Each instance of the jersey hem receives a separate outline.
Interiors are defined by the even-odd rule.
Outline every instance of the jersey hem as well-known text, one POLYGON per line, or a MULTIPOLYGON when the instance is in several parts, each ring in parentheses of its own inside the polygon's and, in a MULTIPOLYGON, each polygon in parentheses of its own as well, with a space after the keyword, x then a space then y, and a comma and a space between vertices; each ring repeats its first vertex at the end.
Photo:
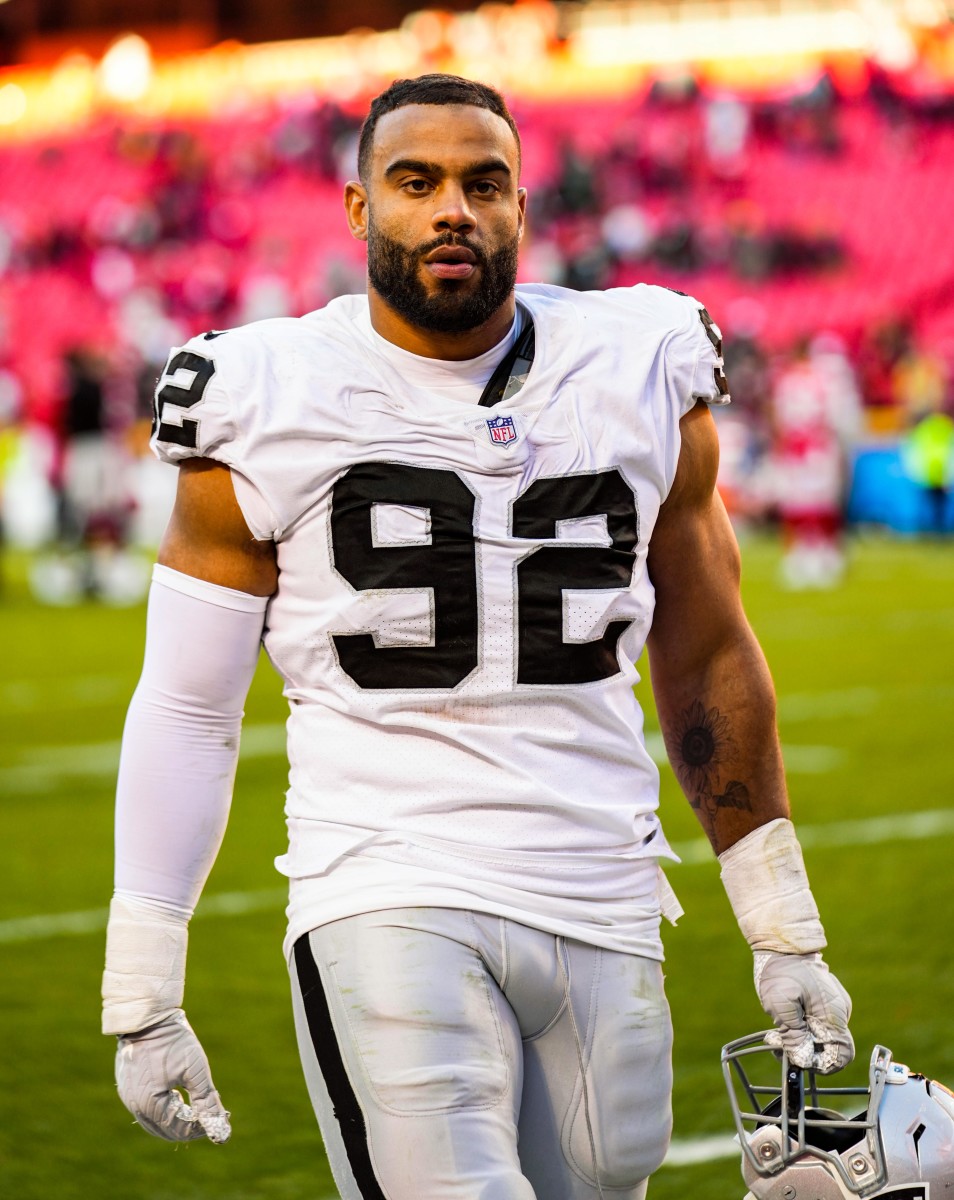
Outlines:
POLYGON ((665 957, 659 932, 661 916, 658 910, 645 914, 645 920, 655 925, 655 936, 648 934, 641 938, 625 938, 582 925, 529 913, 521 909, 466 893, 428 887, 410 887, 403 891, 392 891, 372 901, 366 898, 358 905, 323 906, 320 917, 303 912, 296 918, 290 919, 283 945, 284 958, 289 962, 296 942, 314 929, 339 920, 369 912, 406 908, 442 908, 472 911, 505 918, 534 929, 612 951, 663 962, 665 957))

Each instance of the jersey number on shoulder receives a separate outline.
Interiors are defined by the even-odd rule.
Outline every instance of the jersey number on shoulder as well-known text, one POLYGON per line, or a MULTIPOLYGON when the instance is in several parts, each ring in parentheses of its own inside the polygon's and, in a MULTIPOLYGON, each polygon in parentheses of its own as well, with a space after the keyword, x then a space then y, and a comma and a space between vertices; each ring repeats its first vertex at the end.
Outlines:
MULTIPOLYGON (((433 645, 425 647, 377 647, 371 633, 332 635, 340 665, 359 686, 368 689, 425 688, 450 689, 462 682, 478 665, 478 579, 474 520, 477 498, 456 471, 374 461, 355 466, 338 479, 333 491, 331 525, 334 566, 356 591, 433 589, 433 645), (428 544, 375 546, 372 507, 378 503, 424 508, 430 513, 428 544)), ((612 546, 547 545, 534 548, 517 566, 517 684, 578 684, 608 678, 618 673, 617 643, 630 620, 610 621, 601 637, 581 643, 563 640, 563 590, 625 590, 631 582, 639 528, 635 495, 620 473, 614 470, 534 481, 512 506, 512 533, 517 538, 556 539, 558 522, 604 515, 612 546)))
POLYGON ((192 373, 191 382, 185 387, 168 382, 156 390, 153 428, 159 441, 170 443, 193 449, 197 448, 198 421, 180 415, 178 421, 164 421, 166 407, 170 405, 183 410, 189 410, 201 401, 206 387, 215 372, 215 367, 212 361, 191 351, 182 350, 171 356, 163 372, 163 377, 174 377, 180 369, 192 373))
POLYGON ((720 395, 728 397, 729 390, 724 368, 722 335, 719 328, 712 320, 707 310, 703 307, 699 311, 699 315, 705 330, 708 339, 712 345, 718 358, 718 362, 713 368, 713 373, 715 384, 720 395))

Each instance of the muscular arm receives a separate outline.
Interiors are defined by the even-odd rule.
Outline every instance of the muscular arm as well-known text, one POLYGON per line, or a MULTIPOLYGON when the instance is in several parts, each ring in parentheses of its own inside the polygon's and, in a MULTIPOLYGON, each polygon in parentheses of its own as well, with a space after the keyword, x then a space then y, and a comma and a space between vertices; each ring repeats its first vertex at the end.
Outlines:
POLYGON ((244 702, 256 665, 267 597, 276 589, 277 573, 274 547, 254 541, 238 506, 228 468, 196 459, 180 467, 178 493, 150 593, 143 672, 128 711, 116 786, 115 889, 109 911, 103 979, 103 1033, 119 1034, 115 1081, 122 1101, 148 1132, 177 1142, 206 1136, 215 1142, 229 1139, 229 1119, 212 1081, 208 1062, 181 1006, 184 993, 188 921, 214 861, 228 818, 244 702))
POLYGON ((150 594, 143 670, 127 715, 117 784, 115 885, 118 893, 174 906, 188 916, 194 906, 217 851, 228 816, 244 701, 258 656, 266 596, 274 589, 276 572, 273 549, 253 540, 236 502, 228 469, 202 459, 181 467, 178 494, 150 594))
POLYGON ((228 469, 203 459, 181 466, 175 508, 160 550, 160 564, 150 594, 143 673, 127 714, 117 786, 115 883, 118 891, 192 910, 213 861, 228 817, 244 699, 258 658, 265 597, 274 589, 276 572, 273 548, 254 541, 238 507, 228 469))
POLYGON ((115 1074, 120 1098, 149 1132, 175 1141, 207 1136, 214 1141, 228 1140, 229 1118, 213 1085, 208 1063, 183 1011, 188 922, 218 850, 228 819, 244 701, 258 657, 266 600, 278 582, 274 548, 253 540, 237 504, 228 468, 198 459, 181 467, 177 497, 150 594, 144 664, 124 730, 116 800, 115 889, 110 908, 103 988, 103 1032, 119 1035, 115 1074))
POLYGON ((791 823, 776 725, 774 689, 765 659, 743 612, 739 590, 739 551, 716 487, 718 445, 712 416, 699 404, 681 422, 682 446, 674 485, 663 506, 649 546, 649 569, 656 591, 657 608, 649 643, 652 680, 665 741, 675 772, 720 859, 722 880, 740 928, 754 951, 754 977, 760 1001, 776 1027, 766 1035, 767 1045, 786 1049, 795 1065, 828 1073, 850 1062, 854 1047, 847 1026, 851 999, 820 957, 826 940, 791 823))
POLYGON ((161 543, 158 558, 160 563, 184 574, 257 596, 271 596, 277 585, 277 569, 274 543, 255 541, 236 501, 229 468, 207 459, 189 459, 180 466, 175 507, 161 543))
POLYGON ((790 815, 776 725, 774 688, 763 654, 745 616, 739 592, 740 561, 738 547, 725 510, 715 486, 718 463, 718 444, 714 421, 706 406, 698 403, 681 421, 682 446, 674 484, 661 510, 649 547, 649 572, 656 591, 656 610, 649 642, 651 677, 663 734, 672 766, 716 853, 721 853, 760 824, 790 815))

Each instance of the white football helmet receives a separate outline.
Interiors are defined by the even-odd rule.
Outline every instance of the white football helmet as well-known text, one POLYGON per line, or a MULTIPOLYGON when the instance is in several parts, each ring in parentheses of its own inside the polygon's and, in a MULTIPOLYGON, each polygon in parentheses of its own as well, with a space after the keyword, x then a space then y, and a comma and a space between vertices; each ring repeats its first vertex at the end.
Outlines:
POLYGON ((815 1072, 796 1069, 782 1055, 780 1083, 778 1058, 758 1033, 732 1042, 722 1049, 722 1064, 742 1151, 742 1175, 750 1191, 744 1200, 850 1200, 875 1197, 896 1200, 954 1200, 954 1092, 892 1060, 891 1050, 876 1045, 871 1058, 868 1087, 818 1087, 815 1072), (865 1096, 865 1108, 852 1117, 845 1114, 837 1097, 865 1096), (751 1082, 771 1069, 771 1085, 751 1082))

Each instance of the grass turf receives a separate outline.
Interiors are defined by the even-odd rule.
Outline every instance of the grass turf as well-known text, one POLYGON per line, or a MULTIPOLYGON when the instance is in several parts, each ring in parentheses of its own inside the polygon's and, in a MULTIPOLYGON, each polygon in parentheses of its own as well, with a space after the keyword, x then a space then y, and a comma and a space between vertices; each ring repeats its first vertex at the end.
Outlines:
MULTIPOLYGON (((193 922, 187 1008, 209 1054, 218 1086, 233 1113, 235 1135, 228 1146, 170 1146, 133 1129, 111 1086, 112 1043, 97 1033, 103 934, 64 935, 3 943, 0 991, 4 1050, 0 1060, 0 1195, 26 1200, 96 1196, 104 1200, 199 1200, 320 1200, 334 1193, 298 1067, 281 952, 282 904, 265 900, 260 911, 193 922)), ((776 584, 777 546, 756 539, 744 549, 746 604, 776 677, 796 820, 810 826, 954 807, 954 766, 950 729, 954 712, 954 546, 873 539, 855 542, 846 584, 830 593, 786 594, 776 584)), ((139 672, 143 610, 39 609, 29 601, 15 561, 0 599, 4 652, 0 691, 3 868, 0 874, 0 919, 98 909, 108 902, 111 871, 111 781, 126 702, 139 672)), ((954 1083, 954 978, 948 935, 954 909, 950 835, 929 839, 811 848, 805 854, 829 936, 829 960, 855 999, 853 1026, 862 1060, 882 1040, 905 1062, 954 1083)), ((762 1026, 750 979, 750 955, 736 932, 713 864, 685 864, 669 872, 687 915, 666 933, 668 985, 676 1029, 676 1136, 682 1139, 730 1130, 717 1058, 721 1043, 762 1026)), ((231 826, 206 893, 280 891, 270 858, 284 847, 282 753, 269 754, 267 749, 241 763, 231 826)), ((650 1187, 651 1200, 737 1200, 744 1194, 736 1159, 661 1171, 650 1187)), ((280 724, 285 712, 274 673, 264 660, 247 704, 247 726, 280 724)), ((670 772, 663 770, 663 813, 671 840, 697 840, 699 832, 670 772)))

